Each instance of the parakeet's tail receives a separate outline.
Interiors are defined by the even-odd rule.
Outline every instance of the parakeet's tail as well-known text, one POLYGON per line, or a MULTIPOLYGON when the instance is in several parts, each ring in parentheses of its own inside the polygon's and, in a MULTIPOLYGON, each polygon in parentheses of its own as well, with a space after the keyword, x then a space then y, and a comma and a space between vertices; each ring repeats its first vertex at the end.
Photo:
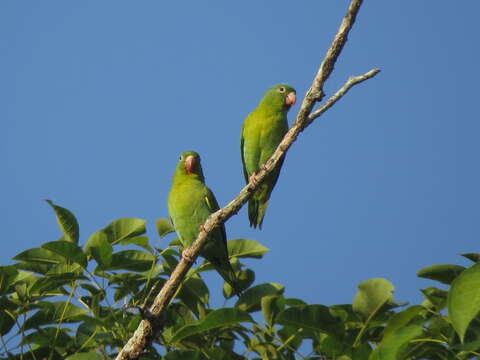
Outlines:
POLYGON ((251 227, 261 229, 263 222, 266 210, 268 206, 268 202, 269 194, 267 186, 261 186, 255 193, 249 201, 248 208, 248 213, 251 227))
POLYGON ((259 200, 254 199, 250 199, 249 201, 248 208, 248 212, 250 224, 251 227, 261 229, 262 227, 264 217, 267 206, 267 202, 262 204, 259 200))
POLYGON ((233 269, 229 263, 228 270, 223 268, 225 268, 225 266, 221 267, 217 266, 214 265, 217 271, 225 281, 226 282, 231 286, 235 294, 239 297, 242 295, 242 291, 239 286, 238 284, 238 280, 233 269))

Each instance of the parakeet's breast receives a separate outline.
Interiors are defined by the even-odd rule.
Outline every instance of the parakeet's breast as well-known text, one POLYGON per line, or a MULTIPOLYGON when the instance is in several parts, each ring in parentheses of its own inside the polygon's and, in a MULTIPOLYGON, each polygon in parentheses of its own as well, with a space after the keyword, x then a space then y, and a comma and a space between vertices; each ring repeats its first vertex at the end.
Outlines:
POLYGON ((256 109, 246 120, 243 133, 244 141, 244 149, 245 165, 249 175, 258 171, 260 166, 266 162, 273 153, 288 129, 288 124, 285 112, 279 112, 265 111, 261 109, 256 109))
POLYGON ((267 153, 272 154, 282 139, 286 131, 286 116, 282 113, 275 113, 265 117, 265 121, 263 122, 261 130, 260 143, 260 147, 267 153))
POLYGON ((205 220, 210 213, 205 208, 203 199, 205 190, 203 184, 197 181, 187 181, 181 181, 174 184, 169 195, 168 203, 169 213, 177 233, 181 239, 184 246, 189 246, 195 239, 198 233, 199 227, 205 220))

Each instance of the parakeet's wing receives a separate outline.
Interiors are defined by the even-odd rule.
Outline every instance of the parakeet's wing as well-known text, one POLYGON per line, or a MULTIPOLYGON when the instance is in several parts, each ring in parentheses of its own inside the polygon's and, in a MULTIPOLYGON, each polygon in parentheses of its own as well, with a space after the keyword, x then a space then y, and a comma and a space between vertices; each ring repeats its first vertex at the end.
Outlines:
MULTIPOLYGON (((234 290, 237 295, 241 295, 241 290, 238 288, 236 276, 229 259, 225 226, 222 223, 222 225, 214 229, 210 238, 205 245, 203 250, 204 256, 216 269, 224 279, 234 290)), ((204 197, 205 203, 211 214, 219 209, 218 203, 212 191, 207 187, 205 187, 206 191, 204 197)))
MULTIPOLYGON (((206 193, 204 199, 207 206, 211 214, 219 209, 219 205, 212 191, 207 187, 205 187, 206 191, 206 193)), ((227 240, 226 231, 224 225, 221 226, 217 228, 220 230, 221 238, 222 242, 225 244, 225 248, 227 257, 228 259, 227 240)))
POLYGON ((262 125, 263 125, 261 119, 255 110, 246 117, 242 128, 241 143, 241 151, 243 170, 246 182, 249 183, 249 177, 254 173, 258 171, 260 164, 261 149, 260 142, 260 136, 262 125))
MULTIPOLYGON (((277 146, 280 142, 288 129, 288 125, 285 114, 280 112, 276 114, 271 112, 266 111, 262 108, 258 108, 246 118, 244 123, 242 152, 244 167, 244 172, 248 175, 258 171, 260 166, 266 162, 274 152, 277 146)), ((248 213, 251 226, 261 228, 270 195, 277 181, 283 161, 283 158, 276 167, 259 187, 249 201, 248 213)))
POLYGON ((249 182, 249 178, 245 164, 244 147, 245 142, 244 135, 244 126, 242 126, 241 136, 240 141, 240 148, 242 164, 244 176, 246 183, 248 183, 249 182))

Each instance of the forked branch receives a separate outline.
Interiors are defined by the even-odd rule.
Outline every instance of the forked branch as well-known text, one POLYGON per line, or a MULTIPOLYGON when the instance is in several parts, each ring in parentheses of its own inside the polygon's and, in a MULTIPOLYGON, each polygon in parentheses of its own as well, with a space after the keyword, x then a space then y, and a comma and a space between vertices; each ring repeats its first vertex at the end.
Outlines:
MULTIPOLYGON (((294 123, 282 140, 274 153, 257 175, 257 184, 248 183, 231 202, 213 214, 207 219, 192 246, 186 249, 189 258, 196 259, 208 236, 211 231, 222 224, 239 211, 262 181, 274 168, 278 162, 285 154, 301 132, 317 118, 330 108, 354 86, 375 76, 380 70, 374 69, 362 75, 349 78, 345 84, 319 108, 312 112, 315 103, 320 101, 324 98, 323 86, 333 70, 335 63, 347 40, 348 33, 353 25, 363 0, 352 0, 345 16, 319 68, 318 72, 304 98, 294 123)), ((116 360, 129 360, 138 359, 142 353, 152 342, 157 333, 162 330, 164 323, 164 318, 167 308, 186 275, 193 263, 183 257, 180 261, 148 310, 147 316, 141 322, 133 335, 117 356, 116 360)))

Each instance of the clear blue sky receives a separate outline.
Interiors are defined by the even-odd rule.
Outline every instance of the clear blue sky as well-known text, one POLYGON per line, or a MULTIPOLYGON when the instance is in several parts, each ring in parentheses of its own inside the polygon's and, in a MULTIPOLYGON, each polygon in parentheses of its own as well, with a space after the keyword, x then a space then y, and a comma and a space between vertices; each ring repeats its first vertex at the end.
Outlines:
MULTIPOLYGON (((48 198, 73 211, 80 222, 82 245, 90 234, 121 216, 147 219, 153 244, 158 244, 153 221, 167 215, 166 200, 172 172, 181 151, 192 149, 201 153, 207 182, 222 205, 231 200, 243 185, 239 148, 239 132, 244 117, 254 108, 264 91, 275 83, 286 82, 294 86, 300 99, 305 93, 348 5, 348 1, 177 2, 141 1, 48 1, 30 2, 8 0, 0 1, 0 157, 2 169, 0 183, 2 238, 1 264, 10 263, 14 254, 60 237, 53 214, 43 199, 48 198)), ((414 275, 420 267, 437 263, 467 263, 457 254, 480 251, 480 198, 478 93, 480 53, 477 25, 480 1, 447 2, 366 0, 345 49, 326 88, 329 95, 349 77, 379 66, 381 74, 357 87, 303 133, 288 154, 261 231, 249 229, 245 208, 226 225, 229 238, 253 238, 271 249, 263 260, 247 262, 256 272, 257 282, 274 281, 286 285, 286 295, 319 304, 351 303, 358 283, 372 277, 383 277, 395 283, 397 301, 420 302, 419 289, 433 284, 414 275)), ((296 105, 289 114, 290 121, 298 109, 296 105)), ((208 279, 219 285, 217 276, 208 279)))

